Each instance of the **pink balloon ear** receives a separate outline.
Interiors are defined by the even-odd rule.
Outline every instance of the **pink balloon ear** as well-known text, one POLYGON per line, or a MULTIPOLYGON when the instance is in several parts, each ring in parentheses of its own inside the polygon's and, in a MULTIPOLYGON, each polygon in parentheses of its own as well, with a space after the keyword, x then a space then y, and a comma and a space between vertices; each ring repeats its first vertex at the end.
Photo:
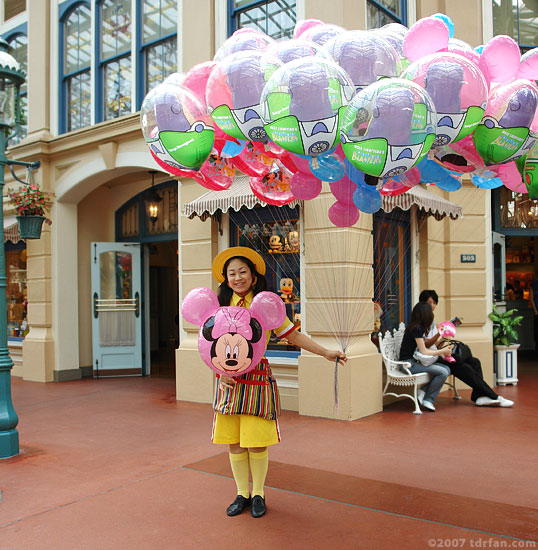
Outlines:
POLYGON ((284 323, 286 316, 286 312, 284 303, 280 297, 271 292, 264 291, 257 294, 254 298, 251 305, 250 310, 251 315, 259 321, 264 330, 269 330, 277 328, 284 323))
POLYGON ((182 316, 189 322, 201 326, 220 307, 217 296, 214 291, 208 288, 202 287, 191 290, 185 297, 182 304, 182 316))
POLYGON ((483 73, 489 77, 490 82, 501 83, 507 82, 513 78, 519 70, 521 57, 518 44, 511 37, 504 35, 499 35, 494 37, 485 45, 480 58, 480 69, 484 68, 483 73))
POLYGON ((517 79, 538 80, 538 47, 528 51, 521 57, 521 61, 519 69, 515 77, 517 79))
POLYGON ((403 47, 405 57, 413 62, 427 55, 441 51, 447 51, 450 36, 450 32, 448 27, 445 22, 436 17, 426 17, 417 21, 409 30, 404 38, 403 47))

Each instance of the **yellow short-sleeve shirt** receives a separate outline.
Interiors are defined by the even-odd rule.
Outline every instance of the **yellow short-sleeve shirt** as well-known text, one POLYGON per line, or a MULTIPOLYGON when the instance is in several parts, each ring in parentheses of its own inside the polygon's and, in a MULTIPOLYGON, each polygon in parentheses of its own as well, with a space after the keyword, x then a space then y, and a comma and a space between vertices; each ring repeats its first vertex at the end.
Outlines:
MULTIPOLYGON (((290 334, 295 328, 292 322, 286 317, 284 322, 279 328, 273 329, 277 337, 283 338, 290 334)), ((250 308, 254 296, 251 290, 244 298, 245 307, 250 308)), ((241 297, 234 292, 230 302, 230 306, 237 306, 242 299, 241 297)), ((266 331, 266 346, 270 339, 271 331, 266 331)))

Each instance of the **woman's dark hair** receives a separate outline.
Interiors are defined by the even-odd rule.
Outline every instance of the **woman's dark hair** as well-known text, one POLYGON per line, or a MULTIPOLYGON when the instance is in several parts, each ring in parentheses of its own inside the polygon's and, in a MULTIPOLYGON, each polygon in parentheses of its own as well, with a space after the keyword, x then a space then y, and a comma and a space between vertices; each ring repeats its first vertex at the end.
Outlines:
POLYGON ((229 306, 234 291, 228 286, 227 279, 227 268, 231 261, 237 259, 244 263, 248 266, 255 281, 254 285, 252 289, 254 296, 260 292, 267 290, 267 282, 265 276, 258 273, 253 262, 248 258, 241 256, 235 256, 228 259, 224 264, 223 271, 224 281, 219 285, 218 292, 218 300, 220 306, 229 306))
POLYGON ((432 298, 436 305, 437 304, 438 304, 439 299, 438 295, 435 290, 424 290, 420 293, 419 297, 419 301, 422 302, 427 302, 429 298, 432 298))
POLYGON ((406 328, 406 332, 412 333, 417 327, 422 329, 425 335, 429 330, 434 320, 434 316, 432 308, 430 304, 424 301, 419 301, 414 307, 411 314, 410 320, 406 328))

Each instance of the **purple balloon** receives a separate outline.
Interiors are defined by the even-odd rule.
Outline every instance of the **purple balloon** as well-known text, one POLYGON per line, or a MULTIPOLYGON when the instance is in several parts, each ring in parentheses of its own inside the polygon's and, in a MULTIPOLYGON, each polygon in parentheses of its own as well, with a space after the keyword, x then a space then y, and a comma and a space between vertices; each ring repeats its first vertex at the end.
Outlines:
POLYGON ((261 70, 260 59, 260 54, 253 51, 252 56, 248 55, 236 57, 231 63, 226 66, 226 74, 227 82, 232 93, 232 103, 235 109, 241 109, 259 104, 261 93, 265 85, 265 73, 261 70))
POLYGON ((185 116, 183 110, 179 96, 171 92, 164 92, 157 97, 159 97, 158 101, 155 101, 155 117, 157 126, 160 131, 188 131, 191 125, 185 116))
POLYGON ((462 65, 446 61, 448 62, 441 62, 433 63, 428 67, 424 81, 426 90, 430 95, 434 103, 436 110, 440 113, 461 113, 460 97, 461 89, 464 83, 464 73, 462 65))
MULTIPOLYGON (((313 63, 310 64, 298 66, 291 76, 289 82, 290 103, 289 110, 289 115, 296 116, 299 121, 311 121, 328 118, 333 116, 333 109, 329 100, 329 95, 326 91, 330 88, 327 73, 324 68, 313 63)), ((314 128, 313 133, 317 130, 314 128)))
POLYGON ((316 198, 320 193, 322 189, 322 182, 310 173, 296 172, 292 177, 290 181, 290 186, 292 194, 299 200, 310 200, 316 198))
POLYGON ((413 92, 409 89, 402 87, 394 87, 394 88, 382 90, 377 97, 373 118, 368 129, 368 138, 385 138, 393 145, 409 145, 411 141, 412 120, 414 111, 414 99, 413 92))
POLYGON ((337 201, 329 208, 328 217, 333 224, 338 227, 349 227, 357 223, 360 215, 358 210, 354 204, 348 204, 337 201))
POLYGON ((537 106, 537 98, 535 92, 528 88, 524 88, 517 91, 510 99, 508 107, 506 112, 499 121, 499 126, 506 128, 524 127, 528 128, 530 126, 535 114, 537 106))

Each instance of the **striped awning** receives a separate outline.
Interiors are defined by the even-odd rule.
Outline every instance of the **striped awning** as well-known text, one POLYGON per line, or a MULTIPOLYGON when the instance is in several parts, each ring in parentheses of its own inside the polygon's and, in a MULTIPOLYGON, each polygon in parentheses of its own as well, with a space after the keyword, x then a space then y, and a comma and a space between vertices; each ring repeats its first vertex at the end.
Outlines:
POLYGON ((4 242, 10 241, 16 243, 22 240, 19 233, 19 229, 17 221, 15 216, 4 217, 4 242))
MULTIPOLYGON (((190 218, 198 216, 203 220, 219 211, 224 213, 231 209, 238 211, 243 207, 251 209, 257 205, 266 206, 265 202, 259 198, 251 191, 248 176, 238 176, 228 190, 220 191, 209 191, 197 199, 184 205, 184 215, 190 218)), ((393 197, 383 197, 382 209, 386 212, 390 212, 397 207, 403 210, 409 210, 413 205, 439 220, 447 216, 456 219, 463 216, 462 207, 432 193, 418 185, 403 194, 393 197)), ((293 207, 300 203, 300 201, 294 201, 287 206, 293 207)))

